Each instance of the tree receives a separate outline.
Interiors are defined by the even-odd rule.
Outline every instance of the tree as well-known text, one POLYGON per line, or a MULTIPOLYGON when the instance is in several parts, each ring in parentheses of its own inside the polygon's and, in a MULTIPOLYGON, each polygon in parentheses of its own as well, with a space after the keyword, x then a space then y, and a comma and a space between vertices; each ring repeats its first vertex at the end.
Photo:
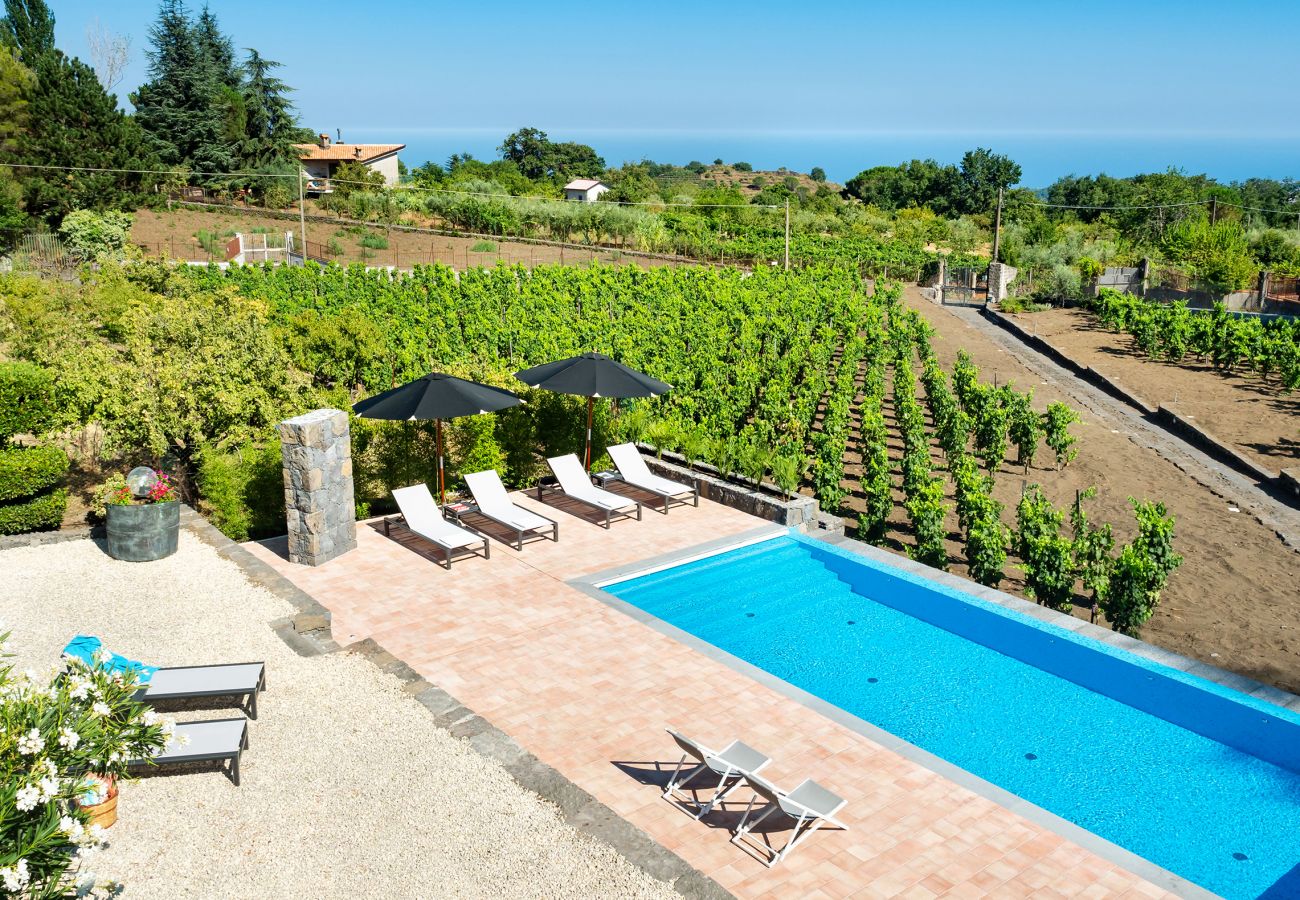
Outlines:
POLYGON ((752 172, 753 168, 752 164, 745 162, 737 162, 733 164, 733 168, 740 172, 752 172))
POLYGON ((86 28, 86 39, 90 54, 92 65, 101 83, 107 91, 112 91, 121 78, 130 57, 130 36, 114 35, 96 18, 86 28))
POLYGON ((182 0, 163 0, 157 21, 150 30, 149 79, 131 98, 137 112, 137 118, 163 163, 169 166, 183 165, 200 172, 230 172, 236 160, 230 142, 232 129, 243 124, 240 120, 242 105, 235 102, 226 55, 227 43, 216 30, 215 19, 206 10, 199 26, 193 25, 182 0))
MULTIPOLYGON (((0 34, 35 77, 35 85, 28 95, 27 130, 17 135, 13 156, 16 162, 76 169, 89 168, 139 170, 157 167, 145 149, 139 128, 117 106, 116 98, 107 93, 91 68, 76 58, 68 58, 53 46, 53 17, 41 0, 6 0, 6 14, 0 34)), ((51 171, 47 169, 18 170, 27 214, 56 221, 71 208, 110 208, 130 204, 150 179, 127 172, 51 171)))
POLYGON ((245 165, 258 165, 294 157, 293 144, 311 141, 311 135, 298 125, 294 107, 287 95, 293 89, 271 73, 282 64, 262 57, 255 49, 250 48, 242 70, 243 78, 242 93, 246 127, 245 132, 247 139, 243 152, 245 165))
MULTIPOLYGON (((12 159, 19 149, 19 139, 27 133, 29 99, 36 87, 36 80, 33 74, 21 64, 8 46, 0 42, 0 159, 12 159)), ((11 246, 25 227, 27 218, 22 208, 22 191, 11 168, 0 166, 0 252, 11 246)))
POLYGON ((506 137, 498 149, 504 159, 515 163, 522 174, 531 179, 538 179, 545 176, 549 165, 548 154, 551 144, 545 131, 530 127, 524 127, 506 137))
POLYGON ((825 171, 822 167, 819 166, 813 167, 810 173, 810 177, 813 181, 821 183, 826 181, 826 175, 825 171))
POLYGON ((574 142, 550 143, 546 159, 548 175, 565 180, 576 178, 599 178, 605 169, 605 160, 590 146, 574 142))
POLYGON ((914 160, 897 166, 881 166, 865 170, 850 180, 845 187, 846 192, 864 203, 885 210, 894 210, 912 207, 927 207, 940 214, 951 212, 959 174, 955 166, 942 166, 932 159, 914 160))
POLYGON ((54 25, 55 21, 52 13, 42 0, 5 0, 6 17, 0 22, 0 42, 16 50, 17 59, 31 70, 40 58, 55 51, 54 25))
POLYGON ((991 212, 995 206, 999 190, 1004 190, 1019 182, 1022 172, 1021 167, 1008 157, 994 153, 983 147, 963 154, 956 198, 961 212, 972 214, 991 212))

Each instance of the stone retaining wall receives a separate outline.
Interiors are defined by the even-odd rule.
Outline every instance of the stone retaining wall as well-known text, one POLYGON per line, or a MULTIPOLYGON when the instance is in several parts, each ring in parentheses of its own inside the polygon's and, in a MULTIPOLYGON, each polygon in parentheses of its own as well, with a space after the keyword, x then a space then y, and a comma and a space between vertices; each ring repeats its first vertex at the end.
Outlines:
MULTIPOLYGON (((664 453, 662 459, 656 458, 650 448, 641 446, 648 466, 655 474, 686 485, 698 484, 701 497, 742 511, 763 519, 791 527, 834 529, 834 518, 823 515, 815 498, 798 495, 788 501, 777 486, 763 483, 761 490, 741 485, 716 476, 716 469, 699 464, 688 468, 683 458, 673 453, 664 453)), ((842 520, 838 526, 842 531, 842 520)))

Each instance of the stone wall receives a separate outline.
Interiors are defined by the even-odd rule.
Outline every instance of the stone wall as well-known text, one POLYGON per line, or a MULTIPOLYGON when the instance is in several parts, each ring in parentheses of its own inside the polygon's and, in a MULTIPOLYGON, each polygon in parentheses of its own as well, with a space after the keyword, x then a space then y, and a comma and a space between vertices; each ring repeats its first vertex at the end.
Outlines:
POLYGON ((992 262, 989 267, 988 274, 988 302, 998 302, 1006 298, 1009 285, 1017 275, 1017 269, 1001 262, 992 262))
POLYGON ((313 566, 320 565, 356 547, 354 490, 348 414, 338 409, 320 409, 279 423, 277 429, 281 437, 288 535, 290 562, 313 566))

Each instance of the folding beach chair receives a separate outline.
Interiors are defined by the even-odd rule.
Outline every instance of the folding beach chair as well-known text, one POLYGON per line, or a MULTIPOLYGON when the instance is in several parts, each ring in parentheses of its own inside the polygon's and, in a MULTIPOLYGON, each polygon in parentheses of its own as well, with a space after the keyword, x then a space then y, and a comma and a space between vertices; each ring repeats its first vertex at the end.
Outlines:
MULTIPOLYGON (((567 496, 604 513, 605 520, 603 526, 608 530, 612 516, 631 518, 634 512, 637 520, 642 518, 642 503, 594 486, 576 455, 569 454, 561 457, 549 458, 547 462, 558 482, 560 490, 567 496)), ((538 485, 538 500, 542 499, 543 487, 538 485)))
POLYGON ((685 505, 688 499, 697 507, 699 498, 698 483, 688 486, 651 473, 641 454, 632 443, 607 447, 607 452, 613 461, 623 481, 632 486, 656 495, 663 500, 662 513, 666 515, 671 503, 685 505))
MULTIPOLYGON (((391 493, 401 512, 401 518, 408 530, 442 549, 445 555, 444 567, 450 570, 453 553, 459 550, 468 550, 476 556, 479 552, 475 545, 481 545, 482 557, 490 558, 489 540, 486 536, 446 520, 439 509, 426 485, 422 483, 402 488, 394 489, 391 493)), ((390 519, 385 518, 384 523, 385 535, 389 534, 390 519)))
POLYGON ((525 539, 529 537, 547 538, 547 530, 550 538, 558 543, 558 523, 513 503, 509 497, 498 473, 494 470, 487 470, 463 476, 480 514, 492 521, 515 532, 514 548, 521 551, 525 539))
POLYGON ((781 861, 799 844, 822 825, 828 823, 843 830, 849 829, 833 817, 847 802, 811 779, 807 779, 787 793, 755 775, 747 775, 744 781, 756 792, 730 841, 737 844, 757 826, 774 815, 794 823, 794 831, 787 843, 779 851, 765 842, 745 842, 756 847, 769 858, 761 859, 769 868, 781 861), (755 802, 761 797, 768 804, 759 815, 753 815, 755 802))
MULTIPOLYGON (((706 815, 751 774, 758 772, 771 762, 770 758, 736 739, 721 751, 716 752, 669 728, 668 733, 684 753, 661 796, 678 808, 698 819, 706 815), (719 777, 712 798, 704 805, 699 805, 697 798, 688 799, 683 791, 684 786, 706 772, 719 777), (694 759, 696 764, 683 772, 688 759, 694 759)), ((697 794, 699 789, 692 789, 691 794, 697 794)))

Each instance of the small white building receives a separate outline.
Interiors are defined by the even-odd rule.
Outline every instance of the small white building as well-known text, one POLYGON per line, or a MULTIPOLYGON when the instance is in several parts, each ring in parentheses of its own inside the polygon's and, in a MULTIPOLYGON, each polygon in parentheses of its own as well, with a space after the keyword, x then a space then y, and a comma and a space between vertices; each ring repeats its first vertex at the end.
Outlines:
POLYGON ((295 145, 304 171, 309 179, 307 189, 313 193, 328 193, 331 189, 328 181, 343 162, 352 161, 361 163, 371 170, 382 174, 388 186, 396 185, 399 179, 398 153, 405 148, 405 144, 347 144, 340 142, 332 142, 327 134, 320 134, 317 143, 295 145))
POLYGON ((602 194, 611 189, 600 180, 588 179, 575 179, 564 186, 565 200, 585 202, 596 202, 602 194))

